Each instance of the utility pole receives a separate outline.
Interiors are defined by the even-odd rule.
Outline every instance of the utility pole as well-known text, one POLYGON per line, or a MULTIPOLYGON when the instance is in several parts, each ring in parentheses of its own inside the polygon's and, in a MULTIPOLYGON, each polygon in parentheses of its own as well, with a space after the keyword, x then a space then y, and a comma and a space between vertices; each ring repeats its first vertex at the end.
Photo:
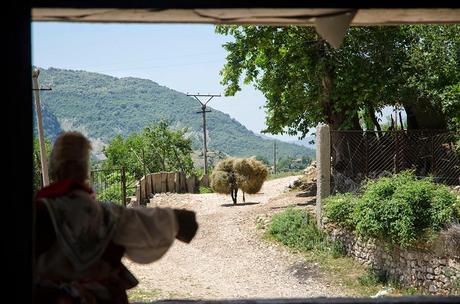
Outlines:
POLYGON ((274 142, 274 154, 273 152, 274 156, 274 174, 276 174, 276 139, 274 142))
POLYGON ((40 98, 39 92, 42 90, 51 90, 50 88, 44 89, 39 88, 38 79, 39 73, 41 72, 36 68, 32 70, 33 89, 35 97, 35 104, 37 116, 38 131, 39 139, 40 151, 40 155, 42 174, 43 186, 49 185, 48 165, 47 165, 45 145, 44 137, 43 133, 42 116, 40 98))
POLYGON ((201 111, 195 113, 199 114, 202 113, 203 125, 203 134, 204 142, 203 146, 204 162, 204 173, 207 177, 208 173, 207 154, 207 146, 206 125, 206 112, 211 112, 211 110, 207 110, 207 105, 210 100, 215 97, 221 97, 221 95, 219 94, 188 94, 187 92, 187 96, 191 96, 195 98, 201 105, 201 111), (208 98, 206 102, 202 102, 198 97, 206 97, 208 98))

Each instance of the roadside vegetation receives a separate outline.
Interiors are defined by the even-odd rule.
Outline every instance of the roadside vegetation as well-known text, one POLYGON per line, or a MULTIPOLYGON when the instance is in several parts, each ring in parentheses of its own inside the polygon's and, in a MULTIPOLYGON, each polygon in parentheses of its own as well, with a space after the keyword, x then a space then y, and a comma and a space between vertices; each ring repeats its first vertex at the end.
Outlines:
POLYGON ((425 246, 435 241, 441 231, 460 220, 460 199, 447 186, 434 183, 428 178, 418 179, 412 171, 405 171, 391 176, 365 182, 360 194, 339 194, 325 199, 324 210, 326 219, 355 232, 362 237, 378 239, 390 244, 402 247, 425 246))
POLYGON ((315 219, 305 210, 298 208, 291 208, 274 216, 265 234, 265 238, 270 241, 279 242, 298 252, 301 252, 308 262, 318 265, 322 273, 326 274, 331 285, 341 286, 354 296, 371 296, 385 289, 391 290, 391 294, 396 295, 402 294, 405 295, 413 294, 417 291, 411 289, 403 288, 396 282, 389 281, 385 274, 375 273, 369 270, 366 266, 362 265, 350 257, 346 256, 341 243, 330 240, 327 234, 317 228, 315 219))

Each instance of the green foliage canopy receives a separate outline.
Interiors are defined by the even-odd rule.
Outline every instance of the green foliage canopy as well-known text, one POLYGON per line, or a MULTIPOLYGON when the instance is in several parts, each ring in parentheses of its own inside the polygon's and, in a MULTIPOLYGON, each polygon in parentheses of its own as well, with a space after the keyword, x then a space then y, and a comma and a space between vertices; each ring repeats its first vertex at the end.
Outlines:
POLYGON ((225 95, 233 95, 240 90, 240 78, 246 84, 253 83, 266 97, 266 132, 271 133, 307 134, 309 128, 316 126, 318 122, 326 122, 336 129, 360 129, 359 114, 379 129, 375 113, 388 105, 401 105, 407 110, 410 128, 435 127, 457 126, 460 115, 460 68, 460 25, 448 25, 444 26, 409 26, 353 27, 349 29, 341 49, 332 49, 311 27, 231 26, 217 26, 215 32, 235 38, 223 46, 228 52, 226 63, 221 71, 222 82, 226 87, 225 95))
POLYGON ((187 129, 172 130, 166 120, 161 122, 152 124, 141 132, 132 134, 125 139, 120 136, 116 136, 104 150, 107 159, 102 166, 106 168, 125 167, 127 171, 139 179, 144 175, 144 166, 147 173, 163 171, 182 171, 191 174, 193 169, 193 163, 191 158, 192 146, 191 139, 186 136, 187 129))

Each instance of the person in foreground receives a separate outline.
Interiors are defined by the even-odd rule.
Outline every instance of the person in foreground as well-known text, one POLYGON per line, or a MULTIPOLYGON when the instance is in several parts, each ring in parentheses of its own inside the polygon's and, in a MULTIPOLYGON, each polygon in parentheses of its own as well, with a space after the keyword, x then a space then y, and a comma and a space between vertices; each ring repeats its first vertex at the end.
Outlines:
POLYGON ((121 262, 123 255, 135 262, 144 264, 153 262, 161 258, 172 245, 175 239, 188 243, 194 238, 198 228, 194 212, 183 209, 159 208, 127 208, 109 203, 101 203, 96 200, 89 181, 91 144, 83 135, 77 132, 64 132, 56 140, 51 153, 49 167, 52 184, 43 188, 37 193, 34 201, 35 207, 34 284, 34 303, 128 303, 126 291, 139 283, 136 279, 121 262))

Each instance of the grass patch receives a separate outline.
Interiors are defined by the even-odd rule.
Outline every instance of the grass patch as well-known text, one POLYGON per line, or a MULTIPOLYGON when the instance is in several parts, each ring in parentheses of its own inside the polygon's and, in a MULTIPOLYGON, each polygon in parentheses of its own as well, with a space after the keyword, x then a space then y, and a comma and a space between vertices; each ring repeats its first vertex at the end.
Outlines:
POLYGON ((289 208, 285 211, 274 216, 267 233, 275 239, 288 246, 303 251, 308 251, 314 249, 319 249, 324 250, 327 242, 327 235, 316 227, 315 221, 309 214, 298 209, 289 208))
POLYGON ((199 193, 202 194, 213 193, 214 191, 209 187, 200 186, 199 189, 199 193))
POLYGON ((403 289, 388 282, 386 274, 378 274, 370 272, 367 266, 362 265, 350 257, 345 256, 345 249, 341 243, 332 241, 326 233, 317 228, 315 219, 304 210, 291 208, 274 216, 265 234, 265 239, 279 242, 294 250, 302 252, 307 261, 313 263, 317 263, 331 285, 340 286, 352 296, 364 297, 374 295, 386 287, 390 287, 394 290, 391 294, 413 294, 413 291, 403 289))
POLYGON ((328 252, 314 250, 314 251, 305 252, 305 256, 308 262, 318 263, 320 268, 332 285, 340 286, 348 292, 350 296, 362 297, 366 297, 374 295, 385 287, 385 284, 370 276, 368 268, 354 260, 351 257, 334 255, 332 250, 328 252))

